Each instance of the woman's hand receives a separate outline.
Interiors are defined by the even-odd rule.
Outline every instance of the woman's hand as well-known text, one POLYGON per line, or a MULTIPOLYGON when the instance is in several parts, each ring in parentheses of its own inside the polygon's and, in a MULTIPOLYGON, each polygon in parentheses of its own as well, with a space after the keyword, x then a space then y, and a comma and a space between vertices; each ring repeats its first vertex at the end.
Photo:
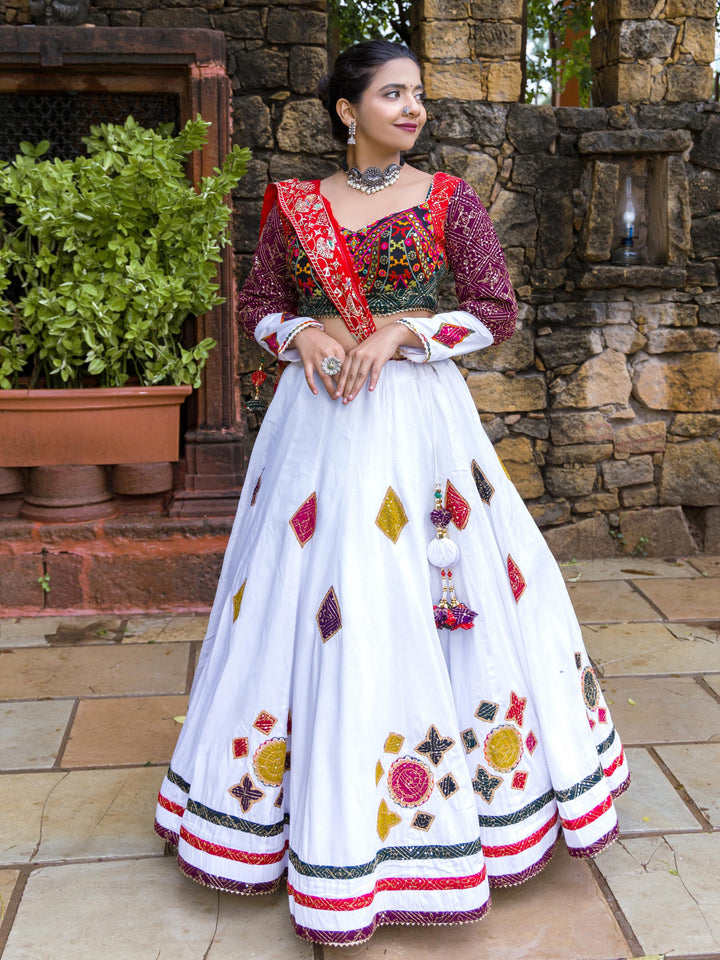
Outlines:
POLYGON ((321 366, 322 361, 328 357, 337 357, 343 364, 346 356, 344 348, 333 338, 317 327, 309 327, 296 334, 292 341, 292 346, 296 348, 300 354, 308 386, 313 394, 317 395, 319 392, 313 375, 317 372, 329 395, 334 399, 337 395, 336 382, 337 378, 333 379, 322 371, 321 366))
POLYGON ((342 396, 343 403, 347 403, 355 398, 369 376, 368 390, 373 391, 379 379, 381 371, 386 362, 392 358, 400 345, 418 345, 419 339, 405 325, 397 323, 389 323, 372 334, 347 352, 342 370, 337 381, 337 389, 334 395, 337 399, 342 396))

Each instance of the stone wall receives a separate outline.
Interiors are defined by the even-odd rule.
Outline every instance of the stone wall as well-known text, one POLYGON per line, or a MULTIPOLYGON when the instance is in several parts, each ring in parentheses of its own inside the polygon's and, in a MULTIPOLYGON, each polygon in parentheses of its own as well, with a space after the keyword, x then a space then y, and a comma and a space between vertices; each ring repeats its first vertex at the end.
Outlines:
MULTIPOLYGON (((419 0, 413 12, 416 45, 426 64, 429 122, 416 148, 415 162, 427 170, 441 168, 468 179, 486 204, 499 233, 520 304, 520 326, 510 342, 463 359, 461 366, 483 422, 509 472, 559 558, 630 553, 672 556, 720 550, 720 295, 718 284, 720 221, 720 108, 703 100, 710 72, 705 61, 709 15, 706 0, 666 0, 660 17, 644 0, 603 0, 595 5, 599 32, 594 55, 602 106, 587 109, 520 105, 520 0, 419 0), (619 200, 626 177, 631 175, 644 265, 624 269, 609 262, 619 234, 619 200), (651 77, 649 92, 636 78, 651 77)), ((256 240, 262 194, 269 179, 325 175, 336 168, 338 156, 322 108, 311 92, 326 67, 324 0, 260 3, 214 0, 94 0, 91 16, 97 24, 207 26, 225 31, 233 88, 234 140, 253 149, 253 162, 235 197, 234 246, 239 279, 246 274, 256 240)), ((249 343, 241 354, 241 389, 250 396, 249 377, 261 354, 249 343)), ((27 0, 3 0, 7 20, 22 23, 27 0)))

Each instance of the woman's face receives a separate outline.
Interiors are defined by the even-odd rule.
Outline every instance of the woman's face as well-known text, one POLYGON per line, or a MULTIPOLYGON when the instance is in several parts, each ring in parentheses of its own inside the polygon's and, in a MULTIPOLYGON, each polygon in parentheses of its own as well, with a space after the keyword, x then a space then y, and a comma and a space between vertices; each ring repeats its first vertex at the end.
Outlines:
POLYGON ((351 107, 357 123, 356 138, 359 146, 362 142, 388 152, 407 151, 413 146, 426 121, 426 113, 423 102, 424 93, 418 65, 410 59, 404 57, 389 61, 377 69, 369 85, 363 93, 359 103, 351 107))

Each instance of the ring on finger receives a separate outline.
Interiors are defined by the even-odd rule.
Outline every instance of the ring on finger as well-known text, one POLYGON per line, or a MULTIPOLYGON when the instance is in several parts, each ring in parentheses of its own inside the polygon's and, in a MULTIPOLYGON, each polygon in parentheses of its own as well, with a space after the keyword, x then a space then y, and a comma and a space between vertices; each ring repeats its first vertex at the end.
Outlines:
POLYGON ((342 362, 338 357, 332 356, 323 358, 321 362, 320 367, 322 372, 328 376, 333 377, 340 373, 342 369, 342 362))

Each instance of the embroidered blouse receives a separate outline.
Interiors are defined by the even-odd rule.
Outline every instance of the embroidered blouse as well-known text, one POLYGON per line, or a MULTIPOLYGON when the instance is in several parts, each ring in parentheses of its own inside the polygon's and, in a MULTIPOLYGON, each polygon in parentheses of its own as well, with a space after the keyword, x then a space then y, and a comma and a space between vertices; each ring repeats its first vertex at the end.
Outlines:
MULTIPOLYGON (((424 348, 400 348, 407 359, 424 361, 442 359, 510 338, 517 318, 517 306, 499 243, 489 216, 473 189, 464 181, 454 178, 455 186, 448 203, 444 224, 434 222, 428 203, 438 179, 436 175, 425 202, 381 218, 358 231, 340 228, 372 314, 378 316, 417 311, 436 311, 439 287, 449 269, 453 273, 460 310, 427 318, 411 316, 402 320, 420 339, 424 348)), ((276 205, 270 211, 262 232, 251 271, 239 297, 238 316, 245 331, 273 354, 289 360, 297 351, 288 349, 294 336, 309 325, 322 327, 322 317, 337 316, 337 310, 322 287, 297 236, 276 205)))

